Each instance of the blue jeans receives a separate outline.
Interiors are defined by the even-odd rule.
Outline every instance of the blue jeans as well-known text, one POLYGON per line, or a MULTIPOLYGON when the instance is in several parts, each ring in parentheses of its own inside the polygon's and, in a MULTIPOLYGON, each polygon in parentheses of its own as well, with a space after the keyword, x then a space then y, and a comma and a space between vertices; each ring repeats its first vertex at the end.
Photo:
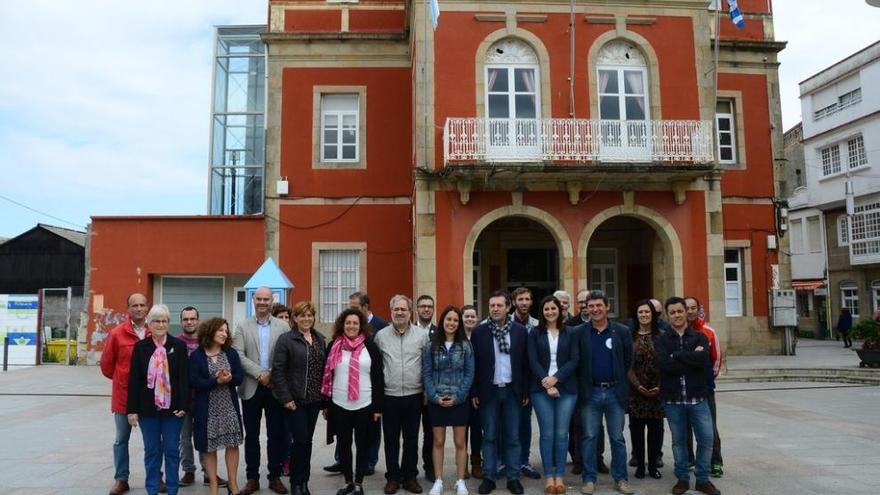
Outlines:
POLYGON ((115 474, 114 479, 120 481, 128 481, 129 475, 129 441, 131 433, 131 427, 128 422, 126 414, 113 413, 115 428, 115 437, 113 445, 113 453, 115 474))
POLYGON ((180 461, 179 444, 182 419, 169 414, 161 414, 154 416, 139 416, 139 424, 142 433, 145 452, 144 456, 145 472, 146 477, 145 486, 148 495, 158 495, 162 471, 163 458, 164 456, 166 483, 168 495, 177 495, 179 484, 179 467, 180 461))
POLYGON ((560 398, 552 398, 545 392, 531 393, 531 400, 537 417, 540 434, 540 450, 544 475, 548 477, 553 476, 563 476, 565 472, 569 433, 569 425, 574 409, 577 398, 577 394, 561 393, 560 398))
POLYGON ((613 388, 603 388, 593 386, 589 402, 581 409, 582 429, 582 456, 584 465, 583 482, 595 482, 597 478, 597 444, 601 429, 601 422, 604 414, 611 448, 611 473, 614 481, 627 480, 627 452, 623 433, 625 409, 620 403, 613 388))
POLYGON ((664 409, 670 429, 672 438, 676 477, 680 480, 689 481, 690 477, 688 468, 687 433, 688 423, 692 426, 697 443, 695 462, 695 475, 697 482, 709 482, 709 474, 711 455, 714 438, 713 429, 713 424, 707 400, 703 400, 696 404, 664 404, 664 409))
POLYGON ((483 439, 482 450, 484 475, 486 479, 494 480, 498 478, 499 436, 503 437, 504 445, 501 452, 504 457, 507 481, 518 480, 520 476, 520 452, 519 435, 520 413, 522 409, 521 402, 516 396, 511 386, 506 387, 493 387, 488 397, 480 397, 479 407, 483 429, 483 439))
POLYGON ((533 407, 531 403, 522 407, 520 417, 519 433, 520 437, 520 465, 524 466, 529 464, 532 430, 532 422, 531 420, 533 407))

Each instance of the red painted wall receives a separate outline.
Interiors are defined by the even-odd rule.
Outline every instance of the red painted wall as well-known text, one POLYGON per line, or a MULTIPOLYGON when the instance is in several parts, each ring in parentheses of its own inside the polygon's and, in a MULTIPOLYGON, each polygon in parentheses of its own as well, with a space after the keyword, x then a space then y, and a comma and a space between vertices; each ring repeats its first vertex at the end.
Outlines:
POLYGON ((397 293, 412 295, 413 285, 412 214, 411 205, 346 205, 318 206, 282 205, 280 215, 280 268, 298 285, 292 299, 298 301, 311 298, 311 287, 319 282, 312 279, 312 242, 367 242, 367 290, 373 302, 374 311, 384 319, 390 317, 388 306, 391 297, 397 293))
POLYGON ((284 12, 284 32, 337 32, 341 30, 341 10, 288 10, 284 12))
POLYGON ((404 10, 349 10, 349 30, 352 32, 402 32, 405 28, 406 22, 404 10))
POLYGON ((747 240, 751 241, 752 295, 755 316, 765 316, 769 315, 767 291, 772 284, 770 265, 779 262, 777 251, 768 251, 767 246, 767 235, 775 232, 775 209, 772 205, 734 204, 725 204, 723 208, 724 226, 724 240, 747 240))
POLYGON ((289 197, 410 196, 412 188, 412 170, 411 76, 409 68, 288 68, 283 71, 281 129, 281 175, 289 177, 291 181, 289 197), (313 88, 318 85, 339 86, 366 86, 366 110, 367 168, 356 170, 312 169, 312 126, 320 126, 320 122, 312 122, 313 106, 313 88))
POLYGON ((770 115, 767 82, 764 75, 719 73, 719 89, 741 91, 743 99, 742 104, 743 114, 736 117, 743 119, 746 156, 746 170, 727 170, 723 172, 722 191, 723 196, 774 197, 773 161, 771 143, 770 115))

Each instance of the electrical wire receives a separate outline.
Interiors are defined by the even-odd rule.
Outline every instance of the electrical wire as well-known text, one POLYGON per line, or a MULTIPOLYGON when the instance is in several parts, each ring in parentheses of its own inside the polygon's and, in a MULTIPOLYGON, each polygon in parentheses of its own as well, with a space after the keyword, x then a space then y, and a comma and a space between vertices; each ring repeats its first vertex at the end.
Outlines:
POLYGON ((1 199, 33 212, 53 219, 78 228, 82 230, 86 230, 86 227, 76 223, 72 222, 42 211, 36 209, 12 199, 3 195, 0 195, 0 199, 1 199))

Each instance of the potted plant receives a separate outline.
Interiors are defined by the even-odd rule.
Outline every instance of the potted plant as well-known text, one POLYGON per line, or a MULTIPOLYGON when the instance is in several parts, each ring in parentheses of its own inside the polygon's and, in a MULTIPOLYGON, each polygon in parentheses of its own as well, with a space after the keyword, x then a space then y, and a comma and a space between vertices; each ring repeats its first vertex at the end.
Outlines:
POLYGON ((859 321, 853 328, 852 333, 853 338, 863 341, 862 348, 856 350, 861 361, 859 367, 880 367, 880 322, 872 319, 859 321))

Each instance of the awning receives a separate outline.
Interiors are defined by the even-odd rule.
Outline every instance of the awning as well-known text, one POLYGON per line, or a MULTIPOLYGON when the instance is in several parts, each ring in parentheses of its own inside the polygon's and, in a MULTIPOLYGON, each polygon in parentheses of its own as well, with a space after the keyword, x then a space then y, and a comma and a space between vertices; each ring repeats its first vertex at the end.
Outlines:
POLYGON ((817 290, 815 289, 823 288, 825 284, 823 280, 797 280, 792 282, 792 286, 795 290, 808 291, 817 290))

